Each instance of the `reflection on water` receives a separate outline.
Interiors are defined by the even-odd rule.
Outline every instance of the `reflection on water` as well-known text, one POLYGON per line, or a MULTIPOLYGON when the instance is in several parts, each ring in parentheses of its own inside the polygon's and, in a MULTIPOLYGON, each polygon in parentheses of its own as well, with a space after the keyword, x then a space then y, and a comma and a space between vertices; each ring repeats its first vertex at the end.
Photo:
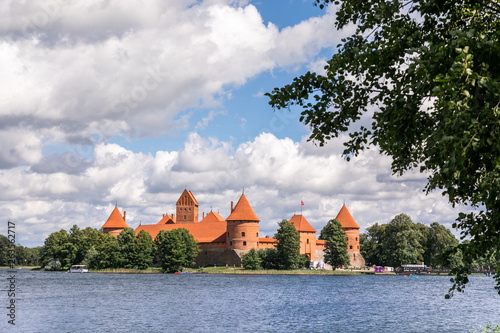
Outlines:
MULTIPOLYGON (((94 332, 251 332, 259 331, 272 332, 290 331, 317 332, 465 332, 472 327, 500 322, 500 298, 494 289, 494 282, 491 277, 473 276, 465 294, 457 294, 452 300, 445 300, 444 295, 450 286, 449 277, 437 276, 410 278, 393 276, 243 275, 206 275, 126 274, 78 274, 18 271, 16 285, 16 332, 74 332, 84 330, 94 332)), ((5 290, 2 286, 4 315, 0 327, 2 332, 9 328, 6 317, 8 301, 5 290)), ((8 271, 0 270, 2 281, 6 281, 8 271)))

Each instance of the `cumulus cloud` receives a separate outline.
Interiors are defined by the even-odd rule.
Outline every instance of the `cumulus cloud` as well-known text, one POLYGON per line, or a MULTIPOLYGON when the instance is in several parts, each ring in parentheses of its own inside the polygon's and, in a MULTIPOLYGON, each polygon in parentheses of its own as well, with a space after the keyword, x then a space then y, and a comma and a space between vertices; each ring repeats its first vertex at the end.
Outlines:
POLYGON ((415 174, 399 178, 389 176, 390 159, 378 157, 375 150, 366 151, 350 162, 345 161, 334 147, 330 153, 317 154, 324 148, 315 147, 305 140, 296 142, 288 138, 280 139, 270 133, 263 133, 251 141, 234 146, 230 143, 192 133, 181 150, 175 151, 158 151, 155 155, 132 152, 116 144, 98 144, 84 171, 77 173, 46 173, 20 167, 2 171, 0 179, 0 214, 3 219, 17 219, 21 235, 31 242, 41 244, 48 231, 56 231, 62 228, 68 229, 74 224, 100 228, 110 214, 115 203, 123 210, 127 211, 127 223, 134 228, 140 224, 158 223, 163 213, 175 213, 175 203, 185 187, 194 193, 200 204, 200 212, 217 211, 226 218, 229 214, 230 201, 236 203, 243 190, 261 221, 260 226, 263 235, 275 233, 277 222, 301 211, 300 201, 304 201, 303 214, 316 229, 320 230, 329 219, 334 218, 345 202, 359 225, 364 229, 375 222, 387 223, 396 215, 403 212, 409 214, 415 222, 429 222, 451 223, 458 212, 450 207, 439 192, 426 196, 422 191, 426 179, 415 174))
MULTIPOLYGON (((18 1, 5 1, 0 4, 0 14, 4 18, 0 24, 0 87, 3 93, 0 99, 0 124, 31 131, 26 140, 50 143, 81 144, 98 144, 91 137, 97 133, 104 140, 117 136, 139 137, 170 133, 180 127, 189 125, 189 116, 177 116, 186 109, 217 106, 230 92, 227 87, 237 87, 258 74, 280 66, 292 66, 306 62, 322 48, 331 46, 338 38, 332 34, 332 13, 305 21, 280 31, 271 23, 265 25, 256 7, 243 1, 127 1, 86 1, 49 0, 32 2, 18 1)), ((0 155, 0 165, 32 162, 24 155, 40 159, 42 144, 31 142, 21 147, 17 147, 10 157, 0 155)), ((202 127, 215 115, 209 116, 198 127, 202 127)))
POLYGON ((304 215, 318 230, 339 211, 344 200, 360 225, 365 227, 376 221, 388 222, 394 215, 405 211, 417 221, 452 221, 455 214, 438 192, 425 197, 421 190, 426 178, 415 173, 397 179, 390 174, 390 160, 373 150, 365 152, 348 164, 342 157, 342 138, 321 149, 306 141, 278 138, 299 116, 292 111, 276 110, 261 134, 248 137, 246 142, 225 141, 193 132, 188 135, 183 147, 143 153, 110 142, 111 138, 119 136, 129 139, 204 130, 228 113, 239 122, 234 128, 250 128, 250 114, 239 114, 223 105, 233 91, 261 73, 304 66, 320 70, 325 61, 316 59, 322 48, 333 48, 350 30, 338 32, 333 28, 333 6, 320 15, 280 30, 272 22, 265 24, 256 7, 247 1, 218 0, 84 1, 59 0, 29 1, 8 1, 0 2, 0 90, 0 219, 17 221, 18 240, 25 246, 41 245, 47 235, 62 228, 69 229, 72 225, 101 227, 116 204, 127 213, 127 222, 132 228, 141 223, 156 223, 163 213, 175 213, 175 203, 184 188, 192 190, 200 203, 200 211, 216 210, 227 218, 231 201, 237 201, 243 189, 261 222, 261 234, 273 235, 278 221, 299 212, 301 199, 305 202, 304 215))

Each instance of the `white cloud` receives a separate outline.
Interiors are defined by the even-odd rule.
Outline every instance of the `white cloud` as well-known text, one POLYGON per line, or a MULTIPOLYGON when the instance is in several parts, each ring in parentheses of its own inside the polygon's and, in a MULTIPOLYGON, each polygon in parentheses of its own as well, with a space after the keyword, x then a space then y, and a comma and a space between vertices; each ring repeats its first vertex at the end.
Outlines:
MULTIPOLYGON (((332 6, 323 15, 280 30, 271 23, 265 25, 257 9, 246 1, 217 0, 193 1, 96 1, 47 0, 43 1, 4 1, 0 3, 0 90, 0 219, 16 220, 21 244, 29 246, 41 244, 47 235, 62 228, 68 229, 74 224, 99 228, 105 222, 115 203, 127 211, 127 223, 133 227, 141 223, 156 223, 162 214, 175 212, 175 202, 185 186, 193 191, 205 212, 212 208, 225 216, 229 215, 229 202, 238 200, 243 188, 261 222, 261 233, 273 235, 277 222, 299 211, 301 199, 305 201, 304 215, 318 230, 338 212, 344 199, 359 225, 365 227, 376 221, 387 221, 402 211, 423 222, 450 222, 456 215, 438 192, 426 197, 421 191, 425 179, 415 173, 397 179, 390 175, 390 160, 373 150, 364 152, 350 163, 341 158, 343 137, 320 149, 303 140, 279 139, 275 136, 297 120, 297 114, 280 109, 274 113, 263 133, 242 143, 226 142, 191 132, 182 149, 144 154, 108 142, 114 135, 131 139, 208 128, 223 112, 211 111, 204 117, 194 116, 199 109, 220 110, 220 105, 232 96, 233 90, 263 72, 306 65, 312 69, 321 67, 324 61, 315 59, 322 48, 333 48, 350 29, 337 33, 333 27, 334 13, 332 6)), ((246 129, 249 115, 227 110, 238 123, 233 127, 246 129)))
MULTIPOLYGON (((116 135, 137 136, 152 136, 167 132, 172 133, 179 113, 189 108, 217 106, 231 91, 225 87, 241 85, 254 76, 277 66, 292 66, 305 62, 322 48, 334 44, 331 12, 322 17, 312 19, 279 31, 271 22, 266 26, 256 8, 244 2, 224 1, 108 1, 75 1, 50 0, 30 2, 7 1, 0 4, 0 12, 5 19, 0 24, 0 65, 3 74, 0 83, 3 93, 0 99, 0 117, 3 123, 9 122, 18 127, 30 129, 31 133, 44 143, 50 143, 54 138, 51 132, 59 132, 58 141, 71 143, 71 137, 91 141, 92 133, 106 139, 116 135)), ((188 127, 189 119, 184 115, 182 122, 188 127)))
POLYGON ((196 124, 195 129, 197 130, 206 128, 211 121, 218 115, 225 115, 228 113, 225 111, 220 111, 218 112, 211 110, 208 115, 207 117, 202 118, 202 120, 196 124))
POLYGON ((157 223, 163 213, 174 213, 176 200, 184 188, 192 190, 200 204, 200 213, 212 209, 228 217, 230 201, 237 202, 243 188, 258 217, 262 234, 274 234, 277 222, 300 212, 300 200, 305 201, 304 215, 314 227, 320 230, 328 220, 335 217, 344 201, 360 226, 364 229, 375 222, 387 223, 398 213, 407 213, 417 222, 430 222, 451 223, 459 211, 451 208, 439 192, 427 196, 421 191, 426 180, 416 174, 399 178, 389 177, 390 161, 373 150, 364 152, 350 162, 343 160, 334 144, 330 151, 315 147, 306 141, 296 142, 288 138, 280 139, 271 134, 265 133, 234 148, 231 144, 191 133, 184 148, 178 151, 158 151, 155 156, 130 151, 116 144, 98 144, 84 171, 78 174, 54 173, 47 174, 34 172, 28 168, 16 168, 2 171, 0 179, 0 219, 16 219, 20 232, 27 238, 20 240, 40 244, 48 233, 77 224, 81 227, 90 226, 100 228, 110 214, 114 203, 118 201, 119 209, 127 211, 127 223, 134 228, 140 223, 157 223), (400 184, 413 184, 405 188, 400 184))

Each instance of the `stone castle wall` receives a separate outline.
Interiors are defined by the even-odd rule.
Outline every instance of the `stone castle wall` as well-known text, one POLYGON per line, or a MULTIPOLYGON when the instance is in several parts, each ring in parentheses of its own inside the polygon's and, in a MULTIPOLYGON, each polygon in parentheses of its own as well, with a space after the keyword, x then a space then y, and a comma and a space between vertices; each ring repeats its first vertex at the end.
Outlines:
POLYGON ((240 267, 242 263, 241 257, 249 250, 239 250, 215 248, 213 249, 205 249, 201 251, 196 259, 196 265, 200 267, 216 265, 219 266, 224 266, 226 265, 240 267))

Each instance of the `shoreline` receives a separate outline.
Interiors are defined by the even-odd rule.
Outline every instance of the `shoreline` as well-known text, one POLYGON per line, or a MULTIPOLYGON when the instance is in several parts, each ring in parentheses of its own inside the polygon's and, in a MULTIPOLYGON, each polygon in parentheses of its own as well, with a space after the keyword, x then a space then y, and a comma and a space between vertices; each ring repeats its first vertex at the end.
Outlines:
MULTIPOLYGON (((208 267, 203 267, 205 268, 185 269, 183 272, 191 274, 221 274, 244 275, 325 275, 348 276, 373 275, 391 275, 395 276, 404 275, 393 272, 376 272, 369 270, 311 270, 307 269, 285 270, 246 270, 242 268, 208 267)), ((162 273, 161 269, 156 267, 152 267, 144 270, 123 268, 105 269, 90 269, 88 273, 109 274, 170 274, 168 273, 162 273)), ((40 267, 32 266, 17 268, 14 269, 19 271, 26 270, 33 271, 56 272, 69 272, 65 270, 57 271, 46 271, 40 267)), ((449 276, 448 272, 429 272, 425 274, 416 274, 419 276, 449 276)), ((488 276, 485 272, 473 272, 469 275, 479 276, 484 275, 488 276)), ((0 269, 7 269, 11 270, 11 268, 7 266, 2 266, 0 269)), ((490 276, 493 275, 494 272, 490 272, 490 276)))

